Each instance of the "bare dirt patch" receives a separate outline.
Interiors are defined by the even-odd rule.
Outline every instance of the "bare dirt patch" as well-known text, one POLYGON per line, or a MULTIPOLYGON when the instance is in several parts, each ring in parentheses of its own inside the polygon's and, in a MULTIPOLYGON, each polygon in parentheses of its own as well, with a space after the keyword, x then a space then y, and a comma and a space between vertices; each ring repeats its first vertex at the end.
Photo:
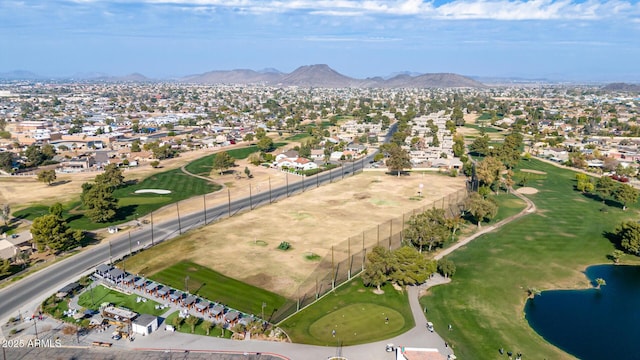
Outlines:
POLYGON ((521 173, 522 172, 537 174, 544 175, 548 174, 546 172, 532 169, 520 169, 521 173))
POLYGON ((524 194, 534 194, 538 193, 538 190, 536 188, 530 187, 522 187, 515 190, 519 193, 524 194))
MULTIPOLYGON (((323 258, 331 257, 331 248, 335 246, 336 262, 346 258, 349 237, 361 236, 363 232, 413 209, 431 205, 434 201, 465 188, 464 177, 456 178, 427 174, 420 176, 395 177, 366 172, 336 183, 324 186, 233 217, 194 231, 182 237, 143 252, 127 262, 127 268, 134 272, 154 273, 178 261, 187 259, 220 272, 227 276, 258 286, 288 297, 294 296, 303 282, 321 271, 322 262, 306 260, 305 255, 311 252, 323 258), (424 184, 423 192, 424 200, 418 201, 409 199, 416 194, 420 183, 424 184), (288 241, 293 248, 285 252, 276 250, 281 241, 288 241), (253 246, 253 239, 262 239, 269 246, 253 246), (360 194, 371 194, 370 198, 360 194), (372 202, 372 197, 379 201, 372 202)), ((365 247, 372 246, 376 241, 374 236, 367 236, 365 247)), ((362 244, 350 244, 352 252, 360 251, 362 244)), ((194 208, 201 209, 203 199, 199 198, 194 208)), ((227 194, 223 189, 222 200, 227 201, 227 194)), ((383 235, 389 233, 389 227, 381 230, 383 235)))

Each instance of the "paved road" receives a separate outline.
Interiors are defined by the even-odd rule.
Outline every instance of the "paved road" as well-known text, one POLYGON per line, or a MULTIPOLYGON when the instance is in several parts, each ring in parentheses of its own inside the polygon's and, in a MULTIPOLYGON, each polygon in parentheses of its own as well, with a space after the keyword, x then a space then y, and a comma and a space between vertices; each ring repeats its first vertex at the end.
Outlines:
POLYGON ((237 214, 242 211, 249 210, 292 195, 313 189, 324 184, 334 182, 361 171, 363 167, 373 157, 373 153, 364 159, 346 163, 341 167, 306 178, 302 181, 298 181, 269 191, 264 191, 249 197, 237 199, 232 198, 230 202, 176 218, 162 223, 149 224, 127 234, 121 234, 115 237, 107 243, 95 246, 82 252, 48 267, 0 290, 0 322, 5 322, 9 317, 17 315, 20 308, 24 306, 26 299, 42 299, 56 291, 67 283, 90 271, 99 264, 118 259, 128 253, 177 236, 186 231, 205 225, 205 213, 207 224, 224 217, 237 214))

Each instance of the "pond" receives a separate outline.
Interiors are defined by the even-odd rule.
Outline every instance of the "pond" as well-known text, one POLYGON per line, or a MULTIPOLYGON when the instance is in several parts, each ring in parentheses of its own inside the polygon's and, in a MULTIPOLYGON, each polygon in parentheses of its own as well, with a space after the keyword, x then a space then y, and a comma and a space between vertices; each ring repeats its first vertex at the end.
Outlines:
POLYGON ((534 330, 549 342, 569 353, 583 360, 610 359, 640 359, 638 351, 638 343, 640 336, 640 266, 597 265, 587 268, 586 275, 595 286, 595 279, 602 278, 607 282, 601 289, 571 290, 559 290, 545 291, 534 299, 528 300, 525 306, 526 319, 534 330))

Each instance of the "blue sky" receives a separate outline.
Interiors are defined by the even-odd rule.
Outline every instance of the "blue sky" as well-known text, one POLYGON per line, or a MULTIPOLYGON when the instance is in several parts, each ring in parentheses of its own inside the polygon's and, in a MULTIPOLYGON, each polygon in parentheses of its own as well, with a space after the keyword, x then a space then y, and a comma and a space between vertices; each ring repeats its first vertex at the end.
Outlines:
POLYGON ((0 0, 0 72, 22 69, 45 75, 57 76, 93 72, 121 75, 138 72, 151 77, 181 76, 215 70, 246 68, 257 70, 270 67, 289 72, 302 65, 325 63, 343 74, 354 77, 384 76, 397 71, 430 72, 451 72, 465 75, 540 78, 593 81, 640 81, 640 5, 637 0, 540 0, 524 1, 502 0, 397 0, 61 0, 31 1, 0 0))

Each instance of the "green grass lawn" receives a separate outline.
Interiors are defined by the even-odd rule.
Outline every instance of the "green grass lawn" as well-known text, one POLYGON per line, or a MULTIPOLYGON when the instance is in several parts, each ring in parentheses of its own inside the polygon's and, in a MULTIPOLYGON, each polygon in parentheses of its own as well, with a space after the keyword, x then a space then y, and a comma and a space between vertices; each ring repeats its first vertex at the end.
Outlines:
POLYGON ((99 310, 100 305, 105 302, 108 302, 117 306, 126 308, 140 314, 150 314, 158 316, 167 311, 166 309, 157 310, 155 307, 158 303, 149 299, 145 302, 136 302, 138 295, 133 294, 129 295, 124 293, 109 289, 101 285, 91 290, 84 291, 80 296, 78 300, 79 305, 88 309, 99 310))
MULTIPOLYGON (((213 167, 213 164, 216 154, 210 154, 212 155, 205 156, 191 162, 184 167, 189 172, 193 174, 204 176, 208 176, 211 172, 213 167)), ((245 159, 251 154, 259 151, 257 146, 253 145, 247 147, 228 150, 227 153, 232 157, 236 159, 245 159)), ((275 148, 278 148, 288 144, 283 142, 274 143, 275 148)))
POLYGON ((267 303, 264 312, 267 321, 272 312, 284 305, 287 301, 284 297, 225 276, 206 267, 187 261, 181 261, 149 277, 154 280, 177 289, 185 290, 185 277, 189 277, 188 284, 190 293, 198 295, 208 300, 221 303, 245 313, 261 316, 262 312, 262 302, 267 303))
POLYGON ((478 126, 480 125, 466 123, 464 126, 470 128, 480 131, 484 130, 485 133, 495 133, 502 132, 502 130, 491 126, 490 124, 487 124, 487 126, 478 126))
MULTIPOLYGON (((452 283, 431 289, 429 295, 421 299, 421 305, 428 307, 428 319, 434 322, 436 329, 453 347, 459 358, 488 359, 498 358, 498 348, 523 353, 525 358, 557 359, 570 357, 545 341, 530 328, 524 317, 523 309, 527 296, 527 288, 534 287, 538 289, 579 288, 590 286, 582 272, 588 265, 608 262, 606 255, 613 251, 614 247, 602 234, 612 230, 620 220, 638 216, 637 206, 625 211, 618 207, 608 207, 573 190, 575 173, 535 160, 521 162, 520 167, 547 172, 546 177, 531 181, 527 185, 537 188, 540 192, 529 196, 536 204, 538 211, 506 225, 498 231, 482 236, 449 256, 455 263, 457 270, 452 283), (453 324, 453 331, 446 331, 447 324, 453 324)), ((519 211, 514 203, 512 210, 502 208, 501 212, 513 213, 519 211)))
POLYGON ((281 328, 285 330, 293 342, 329 346, 335 346, 338 340, 342 341, 344 345, 350 345, 373 342, 393 337, 405 332, 412 328, 415 324, 408 301, 407 294, 399 292, 389 285, 383 287, 384 294, 378 296, 372 292, 372 288, 364 287, 359 277, 340 287, 323 298, 280 324, 281 328), (386 317, 390 318, 388 324, 384 323, 386 317), (335 328, 336 338, 331 334, 335 328))
MULTIPOLYGON (((166 205, 195 196, 214 192, 220 189, 220 185, 201 179, 186 174, 179 169, 175 169, 152 175, 137 183, 116 189, 113 194, 118 200, 119 210, 115 221, 108 223, 95 223, 83 216, 81 209, 81 203, 78 201, 65 204, 63 215, 71 228, 77 229, 92 230, 106 227, 112 225, 130 221, 145 215, 166 205), (170 194, 165 195, 151 194, 135 194, 135 191, 140 189, 162 189, 171 190, 170 194)), ((14 216, 31 220, 37 217, 48 213, 48 206, 40 205, 35 205, 15 212, 14 216)))
MULTIPOLYGON (((219 326, 215 326, 214 328, 211 328, 208 336, 215 337, 220 337, 230 339, 233 333, 228 330, 226 330, 219 326)), ((193 333, 199 335, 207 336, 205 330, 201 326, 203 319, 199 319, 198 323, 195 326, 193 333)), ((173 319, 177 317, 180 311, 176 311, 168 316, 164 321, 164 325, 173 325, 173 319)), ((183 333, 187 333, 191 334, 191 326, 184 323, 176 330, 183 333)))
POLYGON ((308 137, 311 135, 308 133, 300 133, 286 138, 285 140, 291 141, 295 141, 303 139, 308 137))

